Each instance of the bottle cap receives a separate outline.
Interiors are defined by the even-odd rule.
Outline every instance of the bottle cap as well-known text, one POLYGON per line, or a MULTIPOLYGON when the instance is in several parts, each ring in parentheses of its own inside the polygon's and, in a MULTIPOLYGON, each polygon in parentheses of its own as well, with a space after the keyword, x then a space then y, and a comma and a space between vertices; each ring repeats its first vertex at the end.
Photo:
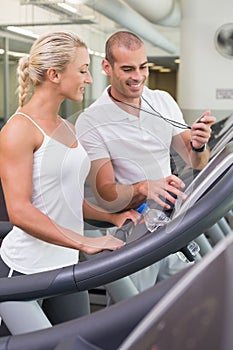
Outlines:
POLYGON ((146 209, 148 209, 148 205, 146 203, 142 203, 137 210, 141 215, 146 209))

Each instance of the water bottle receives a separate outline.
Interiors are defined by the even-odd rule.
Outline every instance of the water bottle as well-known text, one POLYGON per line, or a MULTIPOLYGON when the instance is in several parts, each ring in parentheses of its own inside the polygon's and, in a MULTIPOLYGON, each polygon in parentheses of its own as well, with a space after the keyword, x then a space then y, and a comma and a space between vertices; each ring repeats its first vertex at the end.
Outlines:
MULTIPOLYGON (((157 228, 164 225, 170 221, 170 218, 166 216, 163 212, 157 209, 149 208, 149 206, 145 203, 144 203, 136 210, 144 217, 144 221, 147 228, 150 232, 154 232, 157 228)), ((183 261, 186 262, 190 262, 195 261, 196 257, 197 257, 200 250, 200 249, 199 245, 194 241, 189 242, 186 247, 181 248, 179 252, 177 252, 178 257, 183 261)))
POLYGON ((145 203, 144 203, 136 210, 144 217, 144 221, 147 228, 150 232, 154 232, 157 228, 164 225, 170 221, 170 219, 161 211, 157 209, 151 208, 145 203))
POLYGON ((200 248, 198 244, 194 241, 191 241, 189 244, 181 249, 180 250, 177 254, 181 260, 185 261, 186 262, 191 262, 195 261, 198 257, 199 251, 200 253, 200 248))

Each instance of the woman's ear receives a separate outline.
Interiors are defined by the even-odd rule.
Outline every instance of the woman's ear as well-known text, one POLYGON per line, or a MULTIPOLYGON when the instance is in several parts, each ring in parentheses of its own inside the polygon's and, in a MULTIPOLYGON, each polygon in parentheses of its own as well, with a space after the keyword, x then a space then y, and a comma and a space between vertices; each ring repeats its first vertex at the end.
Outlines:
POLYGON ((47 76, 49 80, 55 83, 56 83, 60 82, 61 74, 60 72, 55 69, 55 68, 52 67, 48 69, 47 72, 47 76))

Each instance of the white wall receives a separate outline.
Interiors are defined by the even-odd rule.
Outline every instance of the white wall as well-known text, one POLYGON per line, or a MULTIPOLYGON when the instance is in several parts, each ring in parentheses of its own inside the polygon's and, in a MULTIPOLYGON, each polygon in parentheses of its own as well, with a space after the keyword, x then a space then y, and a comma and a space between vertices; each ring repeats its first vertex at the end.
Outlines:
POLYGON ((222 56, 216 49, 214 41, 215 33, 219 27, 228 22, 233 22, 233 0, 182 0, 182 16, 181 29, 180 52, 181 61, 178 78, 178 101, 188 121, 193 121, 204 109, 211 109, 213 114, 220 120, 233 112, 233 99, 222 99, 216 98, 216 89, 233 89, 233 59, 229 59, 222 56))

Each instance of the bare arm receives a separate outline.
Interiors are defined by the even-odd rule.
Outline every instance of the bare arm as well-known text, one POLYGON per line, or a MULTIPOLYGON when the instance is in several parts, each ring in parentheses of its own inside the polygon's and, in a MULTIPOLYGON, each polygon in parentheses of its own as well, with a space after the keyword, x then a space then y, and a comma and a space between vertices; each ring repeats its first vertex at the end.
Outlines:
POLYGON ((10 220, 12 224, 17 226, 29 234, 44 241, 61 246, 82 250, 89 254, 93 254, 105 249, 115 250, 123 246, 123 242, 111 236, 109 237, 105 236, 97 238, 89 238, 81 235, 66 228, 60 226, 31 204, 32 192, 32 175, 33 153, 41 143, 43 137, 39 131, 29 122, 20 118, 14 118, 14 120, 7 123, 0 133, 0 173, 6 204, 10 220))
POLYGON ((195 169, 201 170, 208 163, 210 151, 209 152, 208 146, 205 151, 201 152, 197 152, 192 150, 191 146, 190 141, 192 141, 192 145, 197 149, 201 149, 205 144, 207 144, 211 135, 211 126, 215 121, 215 117, 210 115, 210 111, 206 111, 201 119, 199 117, 193 124, 191 130, 187 130, 177 136, 173 137, 172 146, 176 151, 184 160, 190 166, 195 169))
POLYGON ((111 161, 108 159, 93 160, 90 173, 89 178, 88 178, 97 200, 101 206, 109 210, 116 211, 137 207, 147 198, 155 200, 159 204, 169 209, 169 205, 164 202, 160 197, 161 196, 175 204, 175 198, 167 192, 171 192, 180 197, 185 198, 183 193, 180 190, 184 185, 182 181, 175 176, 171 175, 164 179, 145 181, 130 185, 119 184, 115 182, 114 172, 111 161))
POLYGON ((87 219, 92 219, 96 220, 105 221, 111 223, 115 226, 120 227, 124 224, 127 219, 131 220, 136 223, 140 216, 140 215, 137 211, 131 210, 125 211, 121 213, 113 213, 102 208, 96 206, 86 200, 84 200, 83 207, 84 217, 87 219))

